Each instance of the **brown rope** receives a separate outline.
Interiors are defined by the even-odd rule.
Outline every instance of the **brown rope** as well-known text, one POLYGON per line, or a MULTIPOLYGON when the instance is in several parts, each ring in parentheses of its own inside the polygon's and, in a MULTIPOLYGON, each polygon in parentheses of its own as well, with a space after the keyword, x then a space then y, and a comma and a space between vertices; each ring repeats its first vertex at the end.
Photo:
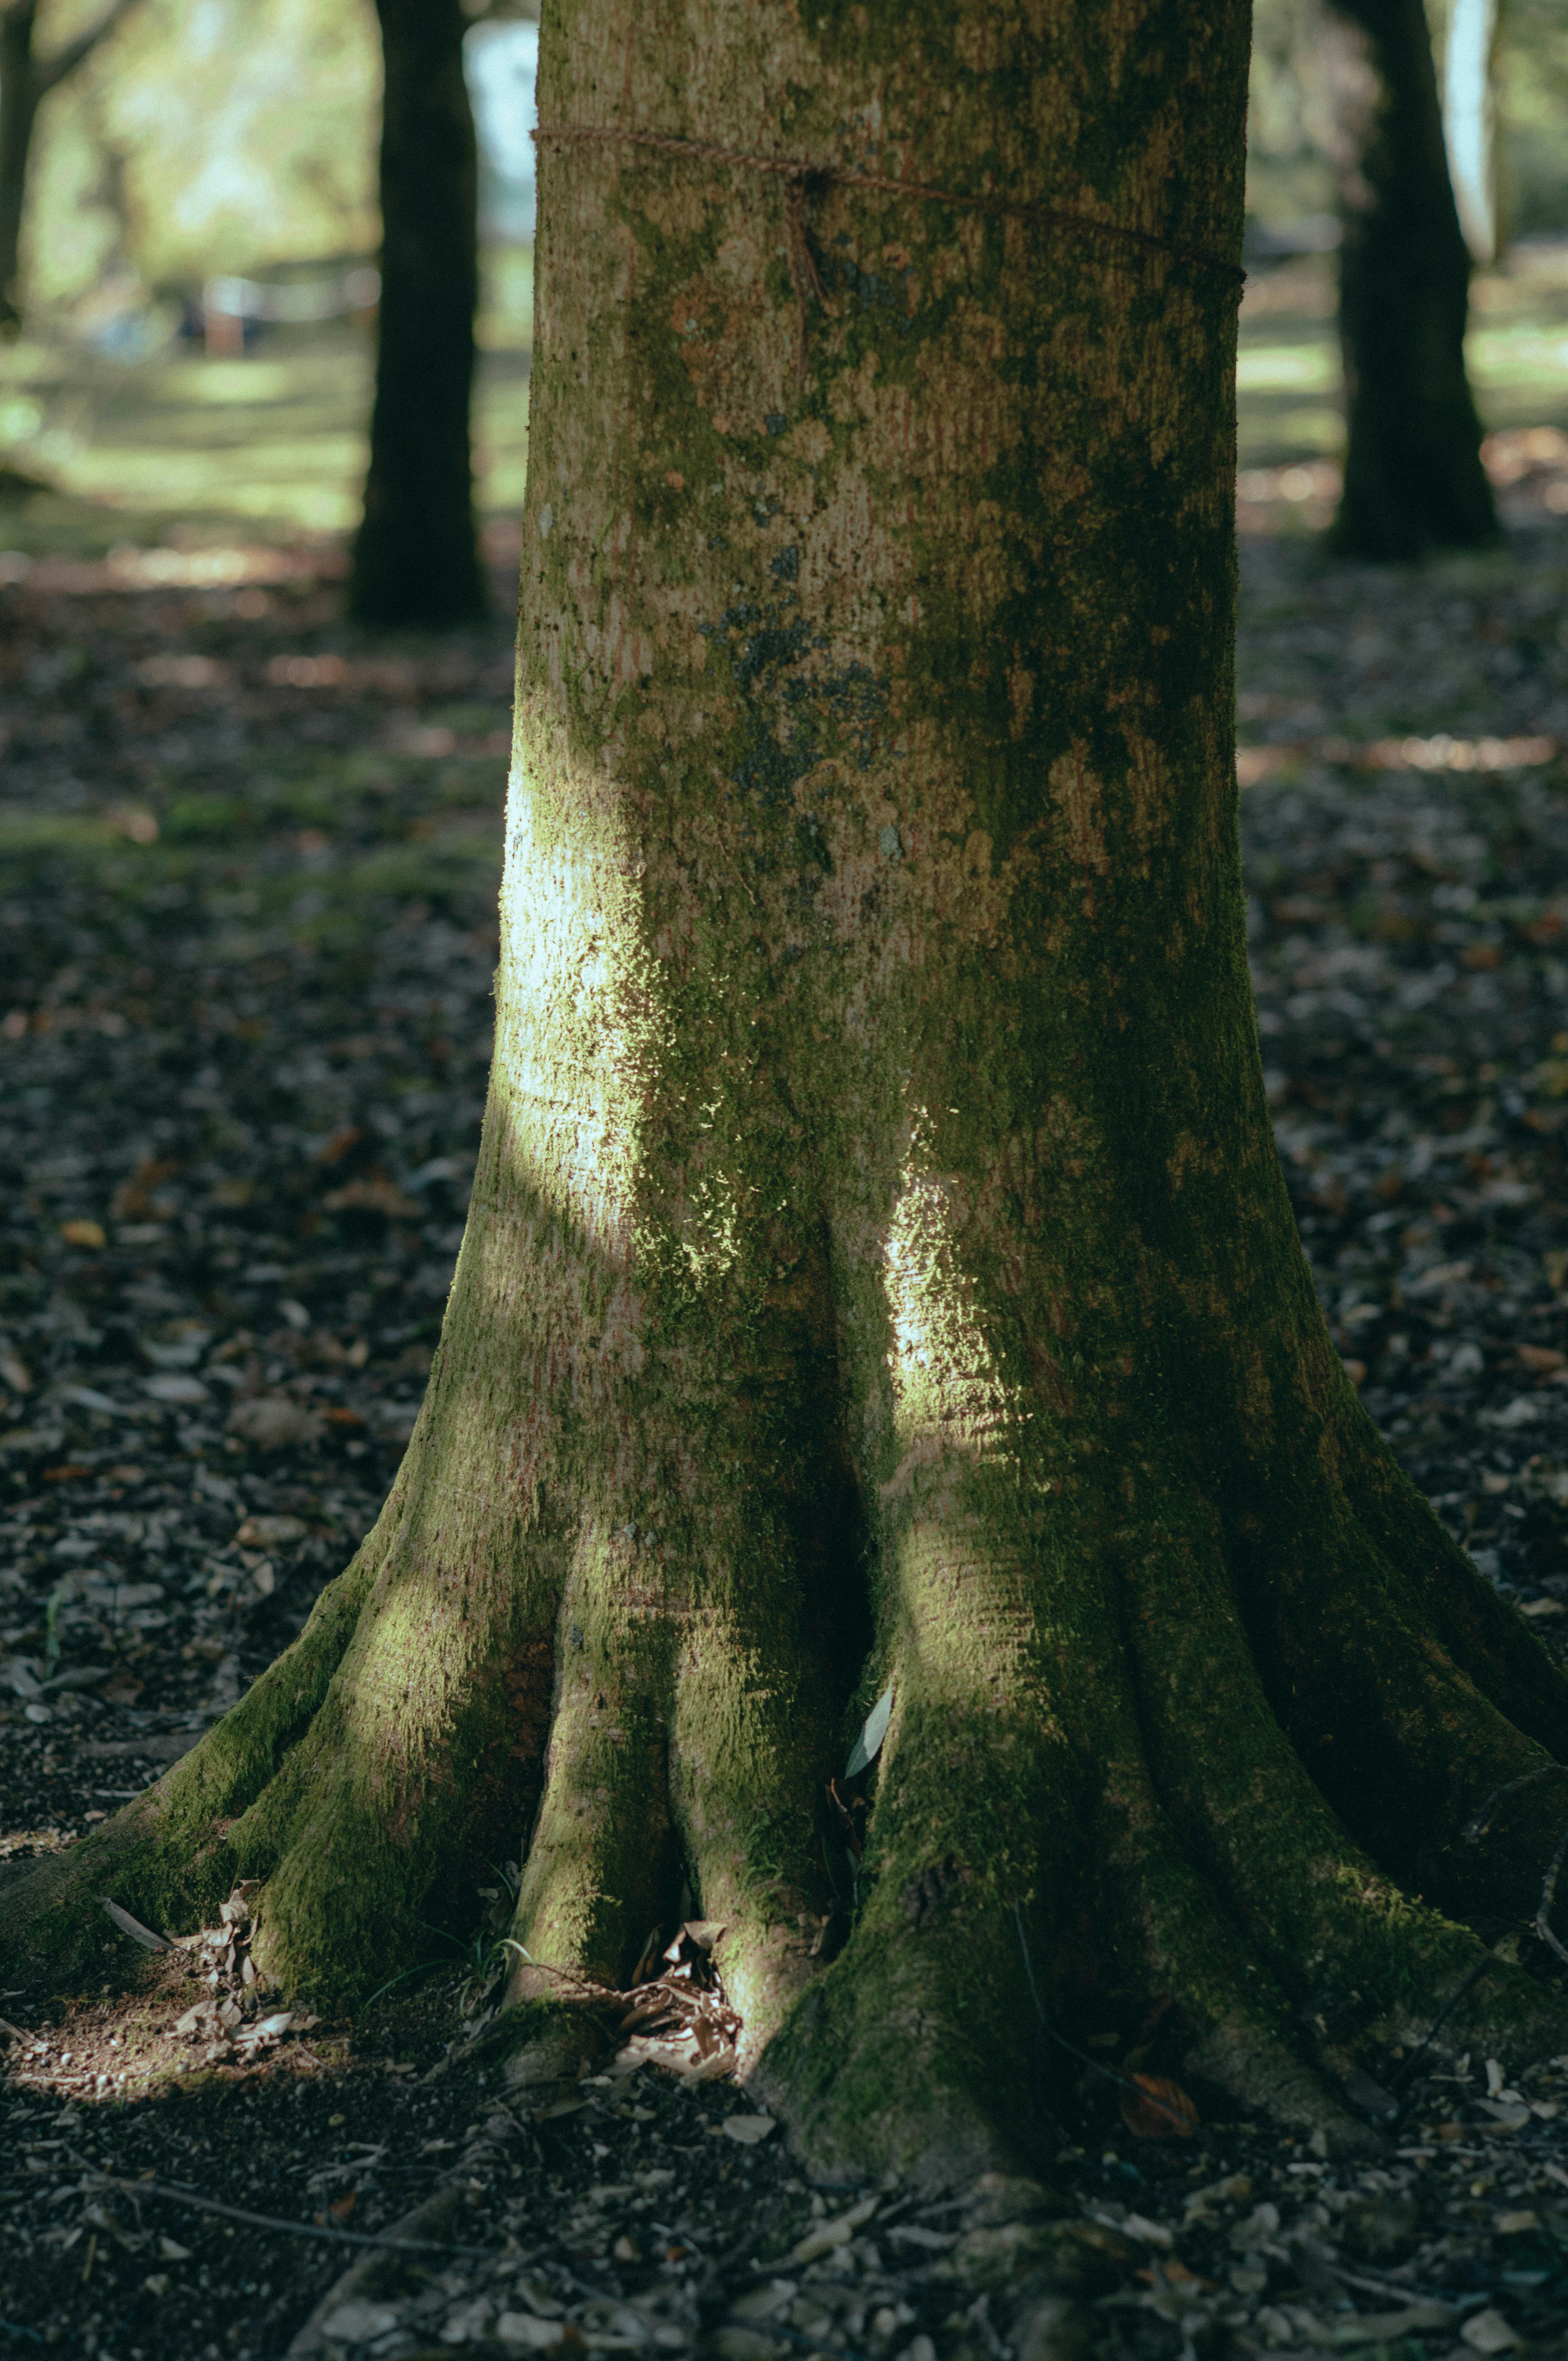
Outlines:
POLYGON ((1247 274, 1227 258, 1116 223, 1004 197, 952 191, 930 183, 798 159, 736 150, 721 144, 615 126, 567 126, 535 129, 535 143, 625 145, 640 147, 691 161, 724 163, 784 180, 785 252, 795 293, 799 330, 797 381, 805 385, 807 303, 824 303, 826 291, 805 229, 805 199, 809 190, 833 185, 888 192, 1107 237, 1218 271, 1240 290, 1247 274))

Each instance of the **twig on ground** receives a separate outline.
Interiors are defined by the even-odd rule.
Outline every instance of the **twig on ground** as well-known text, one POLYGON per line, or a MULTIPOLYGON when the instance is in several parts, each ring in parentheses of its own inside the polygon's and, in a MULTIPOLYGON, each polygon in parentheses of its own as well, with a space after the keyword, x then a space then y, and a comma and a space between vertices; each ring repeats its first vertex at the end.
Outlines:
POLYGON ((1532 1929, 1541 1939, 1548 1945, 1564 1963, 1568 1965, 1568 1950, 1550 1927, 1549 1917, 1558 1880, 1568 1849, 1568 1829, 1564 1829, 1544 1879, 1541 1897, 1532 1929))
POLYGON ((1442 2007, 1426 2033, 1411 2051, 1392 2080, 1395 2089, 1413 2071, 1418 2059, 1429 2046, 1453 2010, 1493 1962, 1491 1952, 1484 1952, 1473 1964, 1464 1979, 1442 2007))
POLYGON ((1131 2092, 1143 2103, 1167 2116, 1186 2136, 1192 2136, 1201 2129, 1193 2118, 1168 2104, 1144 2082, 1137 2081, 1098 2060, 1056 2030, 1047 2016, 1036 1982, 1019 1905, 1014 1902, 1014 1915, 1028 1984, 1041 2032, 1065 2051, 1123 2091, 1131 2092))
MULTIPOLYGON (((1554 1777, 1568 1776, 1568 1765, 1549 1764, 1505 1784, 1487 1797, 1462 1831, 1465 1842, 1476 1842, 1488 1831, 1492 1811, 1501 1801, 1516 1792, 1554 1777)), ((1531 1930, 1568 1966, 1568 1949, 1552 1931, 1549 1920, 1559 1876, 1568 1850, 1568 1829, 1564 1831, 1546 1872, 1531 1930)))
POLYGON ((185 2189, 150 2180, 133 2180, 96 2173, 82 2175, 82 2188, 111 2189, 129 2196, 159 2198, 258 2229, 342 2246, 460 2256, 488 2260, 496 2260, 502 2250, 449 2242, 401 2238, 393 2234, 357 2233, 293 2221, 227 2205, 185 2189))
POLYGON ((1506 1783, 1488 1795, 1462 1831, 1464 1841, 1475 1843, 1487 1832, 1494 1808, 1512 1794, 1554 1777, 1568 1776, 1568 1765, 1548 1764, 1506 1783))

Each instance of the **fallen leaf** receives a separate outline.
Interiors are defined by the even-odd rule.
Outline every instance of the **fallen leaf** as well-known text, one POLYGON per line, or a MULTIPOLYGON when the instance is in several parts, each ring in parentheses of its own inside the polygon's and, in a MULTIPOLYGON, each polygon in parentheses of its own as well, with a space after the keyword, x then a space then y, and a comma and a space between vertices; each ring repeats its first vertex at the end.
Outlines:
POLYGON ((871 1710, 847 1762, 844 1776, 851 1777, 871 1765, 881 1751, 890 1722, 894 1688, 891 1681, 871 1710))
POLYGON ((1554 1348, 1527 1344, 1518 1346, 1518 1357, 1526 1367, 1539 1373, 1548 1373, 1568 1367, 1568 1356, 1554 1348))
POLYGON ((856 2230, 873 2217, 880 2202, 880 2197, 873 2194, 861 2200, 843 2214, 807 2232, 784 2259, 790 2266, 802 2266, 850 2243, 856 2230))
POLYGON ((298 1517, 283 1514, 263 1514, 246 1518, 235 1536, 235 1543, 240 1547, 267 1549, 298 1542, 306 1536, 309 1527, 298 1517))
POLYGON ((287 1396, 262 1394, 237 1404, 227 1421, 229 1431, 261 1449, 275 1449, 313 1443, 319 1439, 322 1422, 313 1412, 287 1396))
POLYGON ((167 1938, 150 1929, 114 1901, 104 1898, 102 1905, 113 1921, 121 1930, 144 1948, 153 1951, 168 1951, 171 1947, 167 1938))
POLYGON ((766 2115, 731 2114, 724 2118, 722 2127, 724 2134, 740 2144, 750 2146, 756 2145, 766 2139, 777 2127, 775 2120, 766 2115))
POLYGON ((1463 2340, 1482 2356, 1491 2356, 1518 2345, 1520 2340, 1503 2316, 1495 2308, 1487 2308, 1469 2320, 1460 2332, 1463 2340))
POLYGON ((564 2345, 568 2338, 565 2323, 538 2319, 530 2314, 509 2311, 501 2313, 496 2323, 494 2334, 499 2343, 522 2349, 547 2350, 564 2345))
POLYGON ((387 2334, 400 2324, 401 2314, 396 2307, 355 2298, 336 2306, 321 2323, 321 2335, 334 2344, 360 2345, 387 2334))
POLYGON ((1200 2119, 1193 2101, 1178 2084, 1168 2079, 1135 2074, 1127 2079, 1132 2087, 1124 2087, 1120 2110, 1126 2127, 1136 2136, 1147 2138, 1191 2137, 1200 2119))
POLYGON ((366 1209, 382 1213, 392 1219, 418 1219, 424 1210, 417 1201, 410 1197, 383 1173, 351 1180, 327 1195, 323 1201, 326 1209, 334 1212, 350 1209, 366 1209))
POLYGON ((112 1199, 111 1211, 116 1220, 143 1221, 153 1212, 150 1191, 175 1172, 177 1166, 171 1159, 148 1159, 143 1160, 127 1179, 121 1182, 112 1199))
POLYGON ((154 1399, 170 1404, 195 1406, 209 1401, 211 1398, 208 1387, 192 1376, 166 1370, 142 1379, 143 1390, 154 1399))
POLYGON ((109 1678, 109 1667, 79 1666, 60 1674, 40 1684, 38 1693, 43 1695, 54 1692, 77 1692, 93 1687, 109 1678))
POLYGON ((106 1245, 106 1234, 101 1224, 92 1219, 76 1219, 67 1221, 60 1225, 59 1235, 63 1242, 69 1245, 95 1251, 103 1250, 106 1245))

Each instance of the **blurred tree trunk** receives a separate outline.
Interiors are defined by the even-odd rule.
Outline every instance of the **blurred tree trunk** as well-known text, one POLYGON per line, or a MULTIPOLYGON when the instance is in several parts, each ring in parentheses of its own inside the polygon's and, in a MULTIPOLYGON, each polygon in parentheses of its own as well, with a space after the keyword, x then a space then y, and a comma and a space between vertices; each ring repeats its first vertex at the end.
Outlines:
POLYGON ((1331 0, 1348 37, 1340 59, 1341 321, 1348 422, 1344 491, 1333 537, 1347 553, 1377 560, 1409 559, 1431 548, 1484 546, 1498 533, 1492 494, 1480 457, 1481 428, 1465 373, 1464 347, 1471 264, 1449 179, 1436 75, 1422 0, 1331 0))
POLYGON ((1453 0, 1445 44, 1442 113, 1449 168, 1462 228, 1473 259, 1483 266, 1496 260, 1498 249, 1497 195, 1496 176, 1494 69, 1500 16, 1499 0, 1453 0))
POLYGON ((443 626, 479 617, 487 603, 473 511, 469 425, 477 282, 476 137, 463 69, 462 44, 466 20, 459 0, 378 0, 386 68, 379 181, 383 227, 378 368, 364 513, 354 553, 349 607, 356 618, 375 624, 443 626))
POLYGON ((44 97, 80 67, 136 2, 117 0, 92 28, 66 44, 51 57, 41 60, 33 54, 38 0, 10 0, 0 11, 0 329, 16 327, 20 318, 18 280, 19 252, 28 157, 38 107, 44 97))

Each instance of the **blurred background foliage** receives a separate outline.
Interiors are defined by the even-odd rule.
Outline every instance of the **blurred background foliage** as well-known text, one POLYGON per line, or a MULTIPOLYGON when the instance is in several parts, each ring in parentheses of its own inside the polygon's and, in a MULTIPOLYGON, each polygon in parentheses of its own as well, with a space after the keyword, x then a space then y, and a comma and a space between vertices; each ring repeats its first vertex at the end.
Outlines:
MULTIPOLYGON (((38 119, 25 228, 26 330, 0 351, 0 550, 86 549, 181 532, 265 539, 350 532, 359 512, 373 363, 373 321, 366 314, 259 328, 238 357, 209 352, 191 328, 203 282, 220 274, 310 281, 374 262, 378 236, 375 200, 380 69, 373 0, 141 0, 77 75, 46 99, 38 119)), ((1243 470, 1285 469, 1309 523, 1325 500, 1343 435, 1334 287, 1332 176, 1319 0, 1257 0, 1248 167, 1250 286, 1242 314, 1241 438, 1243 470)), ((1497 71, 1504 256, 1475 280, 1467 360, 1487 428, 1568 427, 1568 0, 1504 0, 1497 71)), ((466 54, 480 144, 484 275, 474 434, 479 511, 494 526, 515 524, 522 498, 532 280, 532 65, 536 41, 531 0, 480 0, 466 54)), ((104 0, 39 0, 38 44, 51 50, 97 16, 104 0)), ((1428 0, 1440 55, 1448 0, 1428 0)))
MULTIPOLYGON (((1328 159, 1334 139, 1321 58, 1320 0, 1255 0, 1248 139, 1247 208, 1254 223, 1276 229, 1332 214, 1333 177, 1328 159)), ((1568 233, 1568 0, 1502 0, 1497 60, 1498 174, 1505 239, 1568 233)), ((1426 0, 1435 50, 1442 56, 1447 32, 1449 0, 1426 0)))
MULTIPOLYGON (((46 101, 36 135, 24 228, 24 277, 29 305, 59 310, 79 303, 118 269, 131 268, 149 291, 170 292, 222 272, 247 272, 306 258, 373 255, 378 242, 374 174, 379 93, 379 44, 370 0, 142 0, 83 70, 46 101)), ((40 13, 40 27, 52 48, 93 20, 100 0, 58 0, 40 13)))
MULTIPOLYGON (((199 333, 203 287, 224 276, 323 288, 377 258, 380 44, 372 0, 141 0, 81 71, 45 99, 35 133, 23 233, 24 334, 0 350, 0 543, 18 550, 83 548, 186 528, 230 533, 237 522, 262 538, 349 532, 358 516, 374 359, 373 313, 247 328, 243 354, 214 353, 199 333)), ((533 216, 532 108, 537 25, 495 0, 467 36, 468 75, 480 141, 484 280, 473 438, 481 511, 491 519, 515 517, 522 498, 533 216)), ((43 0, 38 47, 56 49, 101 14, 102 0, 43 0)))

